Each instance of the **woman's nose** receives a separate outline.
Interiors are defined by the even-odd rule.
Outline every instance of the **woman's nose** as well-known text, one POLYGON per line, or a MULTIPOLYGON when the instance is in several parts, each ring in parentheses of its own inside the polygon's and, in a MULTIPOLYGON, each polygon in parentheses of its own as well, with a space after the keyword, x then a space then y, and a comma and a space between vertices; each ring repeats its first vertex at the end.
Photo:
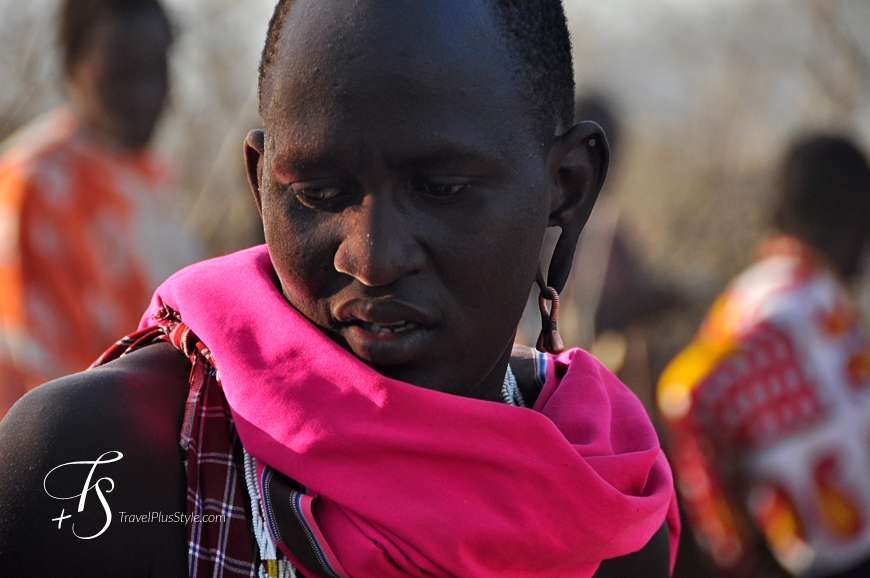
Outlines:
POLYGON ((425 252, 419 242, 418 231, 408 211, 401 208, 387 191, 365 194, 361 203, 345 213, 346 219, 343 229, 343 239, 339 245, 334 258, 334 266, 337 271, 352 276, 366 286, 383 286, 392 283, 405 275, 417 273, 425 267, 425 252))

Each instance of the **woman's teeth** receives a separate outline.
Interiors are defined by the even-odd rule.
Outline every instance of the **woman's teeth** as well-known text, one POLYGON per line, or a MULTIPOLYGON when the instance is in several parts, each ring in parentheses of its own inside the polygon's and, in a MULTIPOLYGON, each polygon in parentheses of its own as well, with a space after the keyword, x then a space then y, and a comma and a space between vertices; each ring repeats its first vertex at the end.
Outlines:
POLYGON ((398 321, 398 322, 387 324, 370 323, 362 322, 361 326, 365 329, 374 333, 379 333, 383 334, 403 332, 417 328, 419 326, 416 322, 398 321))

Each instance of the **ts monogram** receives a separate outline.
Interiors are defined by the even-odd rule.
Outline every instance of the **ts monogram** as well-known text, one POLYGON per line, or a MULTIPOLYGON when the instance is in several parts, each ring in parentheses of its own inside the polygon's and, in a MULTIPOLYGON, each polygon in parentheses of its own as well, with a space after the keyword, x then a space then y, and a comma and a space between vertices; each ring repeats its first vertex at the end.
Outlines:
MULTIPOLYGON (((106 518, 105 523, 98 533, 88 536, 81 536, 76 533, 74 522, 72 526, 72 532, 78 538, 87 540, 95 538, 103 534, 108 528, 112 519, 111 510, 106 500, 104 493, 109 493, 113 491, 115 486, 114 481, 108 477, 102 477, 92 482, 95 471, 99 465, 117 462, 123 458, 123 453, 116 451, 111 451, 103 454, 94 461, 75 461, 59 465, 48 472, 44 479, 44 491, 52 498, 59 500, 67 500, 79 498, 77 512, 83 512, 89 491, 94 490, 104 510, 106 518), (49 477, 58 470, 70 466, 90 466, 82 491, 77 494, 65 497, 53 495, 48 488, 49 477)), ((66 509, 62 509, 59 517, 52 520, 58 522, 58 528, 62 527, 64 520, 69 519, 73 515, 64 515, 66 509)))

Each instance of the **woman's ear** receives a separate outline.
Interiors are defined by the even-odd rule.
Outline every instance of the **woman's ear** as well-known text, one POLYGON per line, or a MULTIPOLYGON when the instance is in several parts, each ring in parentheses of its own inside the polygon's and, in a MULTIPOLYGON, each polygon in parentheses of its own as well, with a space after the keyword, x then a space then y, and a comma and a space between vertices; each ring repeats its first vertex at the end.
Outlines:
POLYGON ((556 137, 548 161, 548 167, 556 185, 551 203, 551 209, 549 225, 563 227, 580 219, 582 228, 591 212, 606 176, 610 155, 609 148, 601 126, 591 121, 584 121, 577 124, 560 136, 556 137))
POLYGON ((261 192, 264 152, 264 131, 257 129, 249 132, 244 143, 244 152, 247 177, 259 211, 262 218, 262 209, 261 192))
POLYGON ((575 250, 580 234, 590 215, 605 178, 609 161, 609 148, 600 125, 590 121, 584 121, 574 126, 564 134, 556 138, 548 160, 548 166, 555 183, 551 206, 549 226, 559 226, 562 230, 551 258, 546 283, 560 293, 569 276, 575 250))

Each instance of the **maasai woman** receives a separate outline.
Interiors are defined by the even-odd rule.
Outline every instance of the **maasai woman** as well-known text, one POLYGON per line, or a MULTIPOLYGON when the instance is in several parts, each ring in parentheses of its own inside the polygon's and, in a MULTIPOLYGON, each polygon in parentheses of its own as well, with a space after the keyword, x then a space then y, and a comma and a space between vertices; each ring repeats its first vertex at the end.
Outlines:
POLYGON ((529 3, 488 0, 367 0, 283 0, 271 21, 261 68, 260 104, 265 130, 250 133, 244 145, 249 176, 268 244, 183 270, 159 288, 137 334, 121 342, 95 369, 39 388, 16 406, 0 429, 0 572, 35 574, 242 576, 520 576, 666 576, 678 527, 671 473, 649 421, 636 397, 583 350, 561 353, 555 328, 556 291, 564 284, 576 241, 604 178, 609 154, 604 135, 595 123, 572 125, 573 71, 565 17, 559 0, 529 3), (528 292, 540 276, 544 304, 541 354, 519 350, 511 362, 512 344, 528 292), (545 281, 538 264, 546 227, 563 229, 545 281))

